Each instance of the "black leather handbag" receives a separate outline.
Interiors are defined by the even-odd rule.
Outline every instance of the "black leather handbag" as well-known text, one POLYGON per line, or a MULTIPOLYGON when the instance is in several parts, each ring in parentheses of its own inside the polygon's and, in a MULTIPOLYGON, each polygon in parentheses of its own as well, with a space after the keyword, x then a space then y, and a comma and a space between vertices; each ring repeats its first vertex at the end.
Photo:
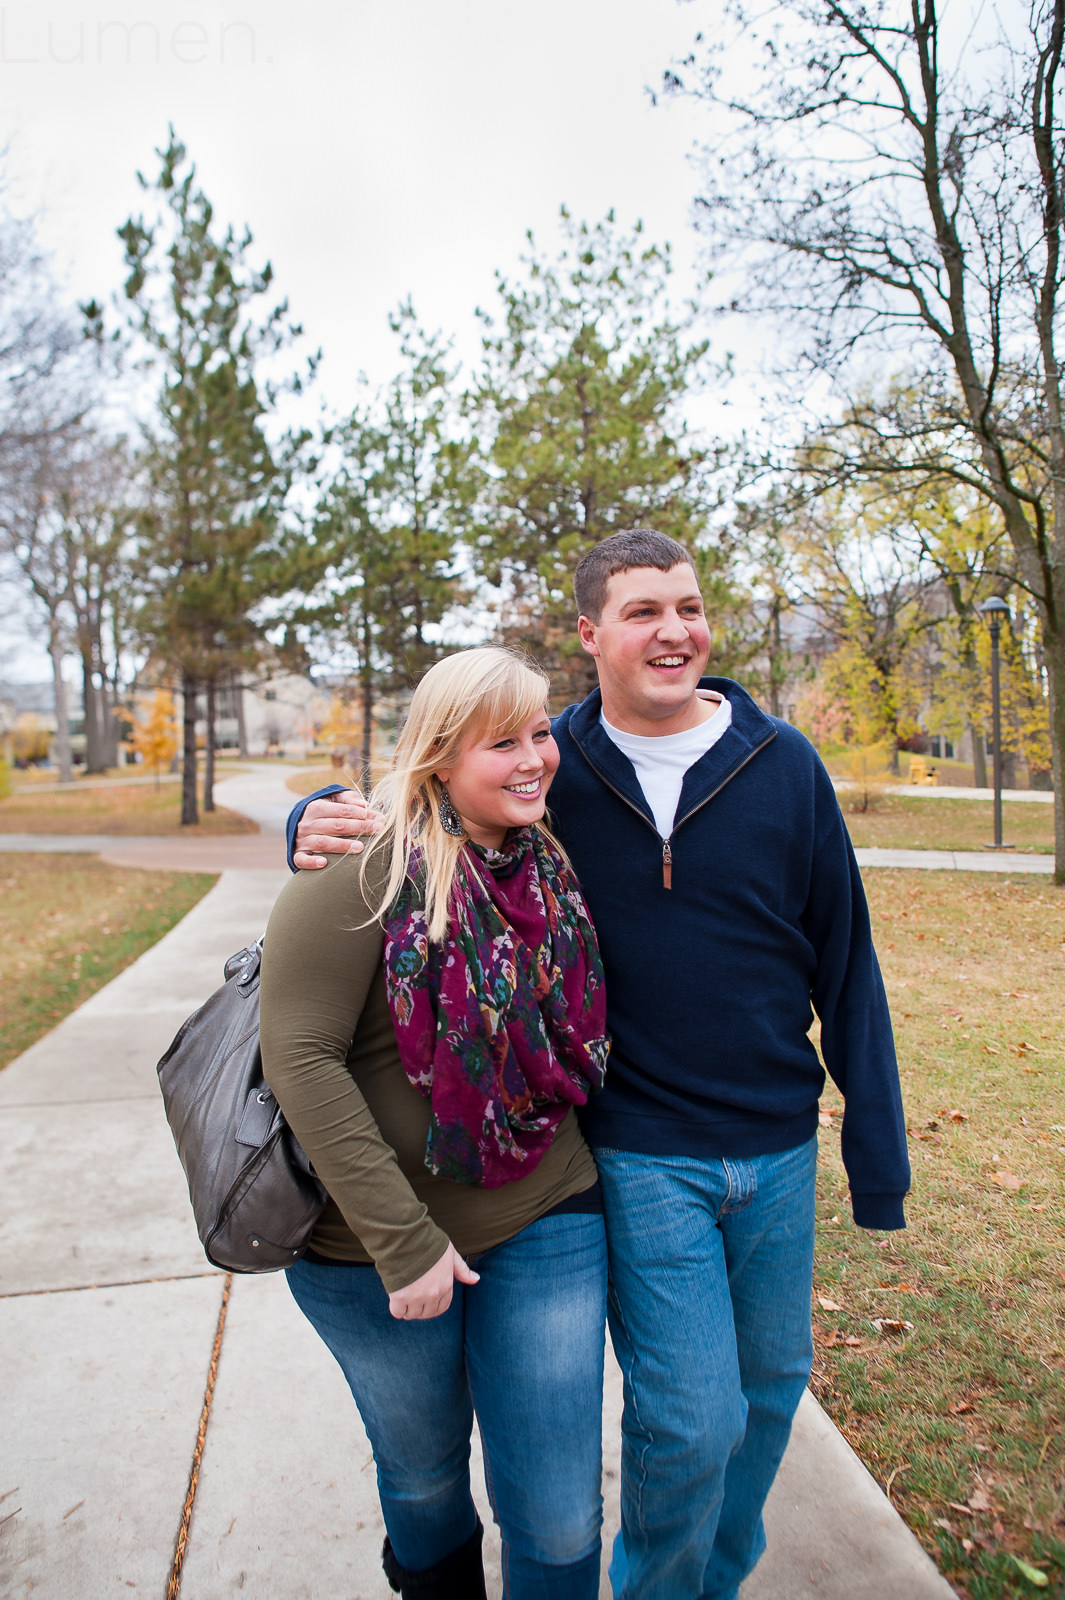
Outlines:
POLYGON ((261 940, 231 957, 225 965, 225 983, 184 1023, 157 1068, 167 1117, 187 1180, 198 1234, 209 1261, 225 1270, 253 1273, 275 1270, 291 1265, 306 1248, 327 1196, 264 1079, 259 1046, 259 977, 262 948, 261 940))

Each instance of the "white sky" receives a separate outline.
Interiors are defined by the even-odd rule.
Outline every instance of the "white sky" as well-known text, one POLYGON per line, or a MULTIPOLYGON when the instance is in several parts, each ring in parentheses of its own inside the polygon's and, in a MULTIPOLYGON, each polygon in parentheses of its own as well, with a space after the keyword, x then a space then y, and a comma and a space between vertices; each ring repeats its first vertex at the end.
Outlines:
POLYGON ((317 396, 336 409, 352 405, 359 371, 380 383, 394 371, 394 343, 386 316, 409 293, 424 324, 455 335, 457 352, 468 360, 478 353, 473 307, 491 302, 494 270, 515 273, 528 227, 553 254, 560 204, 592 223, 613 206, 626 227, 642 218, 648 239, 674 245, 678 298, 693 289, 698 247, 689 218, 698 178, 686 157, 700 136, 700 107, 682 102, 653 108, 645 91, 715 18, 715 0, 540 0, 534 7, 489 0, 199 0, 79 5, 49 0, 0 6, 0 130, 13 209, 39 211, 39 231, 74 297, 108 299, 122 285, 121 248, 114 231, 141 202, 134 171, 154 177, 170 121, 188 147, 219 220, 252 227, 252 261, 271 260, 277 289, 324 356, 317 396))

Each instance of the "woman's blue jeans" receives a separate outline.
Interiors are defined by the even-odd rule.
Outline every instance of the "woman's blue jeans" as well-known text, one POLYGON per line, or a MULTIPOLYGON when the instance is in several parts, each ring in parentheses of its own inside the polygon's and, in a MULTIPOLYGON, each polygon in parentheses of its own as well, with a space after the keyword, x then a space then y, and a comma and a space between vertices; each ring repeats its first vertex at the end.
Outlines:
POLYGON ((732 1600, 764 1549, 762 1508, 788 1441, 793 1416, 809 1376, 812 1354, 810 1307, 813 1256, 816 1138, 794 1150, 740 1160, 653 1156, 597 1148, 609 1240, 611 1336, 624 1380, 622 1524, 609 1570, 616 1600, 732 1600))
POLYGON ((474 1412, 483 1441, 487 1489, 502 1538, 504 1593, 510 1600, 597 1600, 601 1549, 601 1425, 606 1301, 606 1253, 602 1215, 565 1213, 540 1219, 497 1248, 469 1259, 481 1276, 477 1286, 456 1285, 452 1305, 442 1317, 421 1321, 395 1321, 378 1274, 371 1268, 300 1261, 286 1273, 294 1298, 344 1370, 373 1447, 384 1521, 398 1562, 412 1571, 431 1567, 465 1543, 477 1526, 468 1470, 474 1412))

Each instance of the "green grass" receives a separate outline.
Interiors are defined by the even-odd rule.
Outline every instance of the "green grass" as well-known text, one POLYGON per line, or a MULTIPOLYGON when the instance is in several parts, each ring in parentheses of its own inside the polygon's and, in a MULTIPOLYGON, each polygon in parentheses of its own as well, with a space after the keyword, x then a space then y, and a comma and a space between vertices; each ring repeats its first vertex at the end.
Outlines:
POLYGON ((92 856, 17 854, 0 857, 0 1069, 142 954, 187 913, 216 881, 212 875, 147 872, 108 866, 92 856))
MULTIPOLYGON (((846 790, 838 796, 855 847, 955 850, 981 850, 993 839, 992 802, 960 799, 905 797, 887 790, 865 811, 853 810, 846 790)), ((1005 802, 1003 806, 1003 838, 1024 852, 1053 854, 1053 805, 1036 802, 1005 802)))
POLYGON ((914 1175, 906 1232, 884 1236, 861 1234, 850 1221, 839 1143, 840 1099, 831 1089, 824 1100, 815 1301, 815 1391, 954 1585, 972 1600, 1035 1593, 1014 1561, 1017 1556, 1049 1576, 1042 1594, 1065 1596, 1065 1243, 1061 1223, 1065 1186, 1065 1082, 1061 1071, 1065 1016, 1065 893, 1040 879, 878 871, 864 873, 896 1028, 914 1175), (877 1331, 874 1318, 913 1326, 877 1331))

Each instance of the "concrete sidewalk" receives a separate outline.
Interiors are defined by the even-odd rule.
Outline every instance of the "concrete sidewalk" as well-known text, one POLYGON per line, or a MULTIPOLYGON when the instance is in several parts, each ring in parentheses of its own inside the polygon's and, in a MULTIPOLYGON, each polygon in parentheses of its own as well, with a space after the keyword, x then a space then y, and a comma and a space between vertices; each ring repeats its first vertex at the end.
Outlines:
MULTIPOLYGON (((205 1262, 196 1239, 183 1178, 159 1101, 154 1065, 183 1019, 220 981, 223 959, 261 931, 285 873, 277 868, 228 871, 199 905, 155 947, 0 1074, 0 1415, 0 1595, 89 1600, 135 1589, 162 1597, 167 1588, 214 1351, 220 1351, 181 1587, 186 1600, 386 1600, 390 1592, 378 1566, 382 1532, 369 1447, 339 1371, 291 1302, 281 1277, 234 1278, 221 1325, 226 1280, 205 1262)), ((807 1395, 767 1510, 769 1552, 742 1591, 745 1600, 946 1600, 953 1594, 818 1405, 807 1395)), ((604 1429, 606 1537, 617 1529, 620 1380, 609 1362, 604 1429)), ((477 1463, 475 1468, 493 1600, 499 1596, 498 1550, 477 1463)))

